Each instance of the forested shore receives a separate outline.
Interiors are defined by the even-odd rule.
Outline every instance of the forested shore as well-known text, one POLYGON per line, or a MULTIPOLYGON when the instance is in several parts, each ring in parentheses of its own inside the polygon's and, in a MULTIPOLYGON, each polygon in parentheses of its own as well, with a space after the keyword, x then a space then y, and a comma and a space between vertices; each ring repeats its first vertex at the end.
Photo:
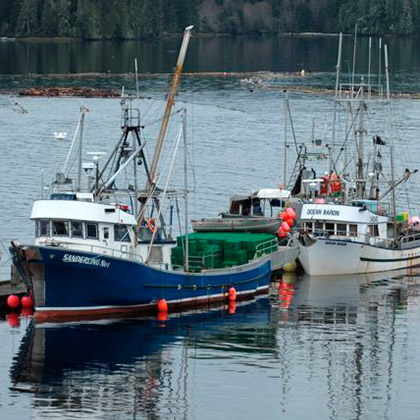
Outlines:
POLYGON ((186 25, 194 24, 196 33, 211 34, 230 34, 234 35, 315 32, 327 33, 336 32, 352 32, 356 23, 361 34, 371 34, 415 35, 420 33, 420 0, 226 0, 0 0, 0 37, 73 37, 87 40, 106 39, 130 39, 153 38, 169 34, 180 33, 186 25))

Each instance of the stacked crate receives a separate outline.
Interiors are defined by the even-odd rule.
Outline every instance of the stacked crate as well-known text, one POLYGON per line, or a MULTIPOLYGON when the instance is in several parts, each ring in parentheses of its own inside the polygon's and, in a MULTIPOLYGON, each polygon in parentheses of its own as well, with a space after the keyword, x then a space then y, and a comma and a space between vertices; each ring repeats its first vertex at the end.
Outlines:
MULTIPOLYGON (((219 232, 205 232, 201 233, 192 233, 188 235, 189 259, 189 269, 194 272, 199 272, 203 269, 213 269, 231 267, 245 264, 249 261, 259 256, 257 250, 258 246, 263 243, 271 243, 273 246, 266 248, 263 253, 274 252, 277 248, 277 243, 275 235, 260 233, 241 233, 219 232)), ((183 266, 184 262, 185 246, 185 235, 177 237, 177 245, 172 250, 172 264, 175 266, 183 266)))

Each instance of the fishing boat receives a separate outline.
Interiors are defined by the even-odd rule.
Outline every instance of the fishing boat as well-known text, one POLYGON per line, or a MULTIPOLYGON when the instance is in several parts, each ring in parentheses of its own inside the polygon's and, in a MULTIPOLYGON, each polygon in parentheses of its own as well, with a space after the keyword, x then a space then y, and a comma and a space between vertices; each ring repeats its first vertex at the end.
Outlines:
POLYGON ((188 169, 185 110, 180 111, 181 125, 173 145, 165 181, 160 186, 163 173, 159 172, 159 162, 192 27, 186 28, 151 166, 147 161, 144 149, 146 144, 140 136, 140 113, 133 106, 133 99, 123 99, 121 119, 122 135, 104 165, 100 166, 101 152, 93 152, 93 162, 84 163, 79 159, 77 179, 74 188, 68 169, 71 153, 82 156, 82 137, 85 111, 81 109, 81 117, 62 171, 57 176, 52 186, 49 198, 34 201, 31 218, 35 223, 36 238, 33 245, 12 243, 11 253, 18 273, 26 283, 35 303, 35 320, 93 317, 114 314, 162 311, 202 305, 234 298, 240 299, 267 292, 272 270, 297 258, 297 247, 291 245, 280 247, 275 235, 263 234, 239 234, 221 237, 214 233, 212 237, 203 237, 188 232, 188 169), (185 198, 185 216, 182 234, 175 240, 172 236, 172 222, 166 223, 165 204, 174 199, 176 203, 168 206, 170 213, 169 220, 173 220, 172 210, 179 207, 178 198, 185 198), (184 145, 183 157, 185 186, 183 190, 170 189, 170 181, 180 143, 184 145), (139 188, 138 170, 143 167, 146 177, 144 190, 139 188), (82 192, 83 170, 87 173, 86 192, 82 192), (129 184, 123 189, 121 178, 129 184))
POLYGON ((236 195, 231 198, 228 212, 220 214, 218 218, 208 218, 197 220, 192 220, 192 227, 195 232, 209 232, 213 231, 224 232, 257 232, 270 233, 274 234, 278 232, 283 221, 280 216, 279 209, 282 209, 285 205, 286 200, 290 197, 290 191, 279 189, 261 189, 249 195, 236 195))
MULTIPOLYGON (((305 271, 311 275, 334 275, 378 272, 409 268, 420 264, 420 233, 418 216, 409 216, 406 190, 398 200, 399 188, 410 180, 412 175, 418 171, 399 165, 401 173, 396 180, 393 138, 397 138, 391 117, 387 45, 384 46, 385 70, 385 89, 379 84, 372 84, 373 76, 361 77, 359 84, 355 79, 354 70, 351 83, 341 83, 340 78, 341 46, 342 37, 340 36, 337 70, 334 121, 338 120, 337 109, 346 110, 346 128, 340 148, 331 162, 331 166, 335 173, 341 173, 337 178, 327 180, 328 187, 334 186, 336 194, 331 194, 328 201, 319 196, 317 189, 313 190, 312 196, 303 202, 300 215, 298 244, 300 251, 299 259, 305 271), (372 120, 373 116, 380 121, 375 124, 372 120), (354 168, 354 174, 350 169, 351 164, 354 168), (341 171, 338 167, 341 161, 342 166, 341 171), (386 171, 386 161, 390 164, 386 171), (406 210, 398 211, 399 206, 406 210), (385 109, 387 113, 381 118, 385 109)), ((402 158, 403 152, 400 148, 398 155, 402 158)), ((369 63, 371 53, 369 48, 369 63)), ((336 143, 333 137, 332 144, 336 143)))

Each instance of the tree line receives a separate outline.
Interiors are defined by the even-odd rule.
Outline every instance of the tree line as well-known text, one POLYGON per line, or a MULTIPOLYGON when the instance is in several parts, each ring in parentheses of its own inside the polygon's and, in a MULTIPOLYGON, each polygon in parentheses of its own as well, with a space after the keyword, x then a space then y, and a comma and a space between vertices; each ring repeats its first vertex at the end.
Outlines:
POLYGON ((74 37, 84 39, 133 39, 157 37, 170 33, 181 33, 186 25, 194 24, 196 32, 240 34, 298 32, 352 32, 357 22, 359 32, 367 34, 384 34, 411 35, 420 33, 420 0, 0 0, 0 36, 11 37, 74 37))

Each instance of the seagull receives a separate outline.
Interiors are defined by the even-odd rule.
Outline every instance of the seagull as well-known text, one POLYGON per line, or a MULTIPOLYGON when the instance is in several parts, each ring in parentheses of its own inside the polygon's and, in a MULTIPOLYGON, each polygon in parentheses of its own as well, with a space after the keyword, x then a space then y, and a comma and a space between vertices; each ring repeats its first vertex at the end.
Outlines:
POLYGON ((54 132, 54 137, 59 140, 64 140, 67 136, 67 132, 54 132))

